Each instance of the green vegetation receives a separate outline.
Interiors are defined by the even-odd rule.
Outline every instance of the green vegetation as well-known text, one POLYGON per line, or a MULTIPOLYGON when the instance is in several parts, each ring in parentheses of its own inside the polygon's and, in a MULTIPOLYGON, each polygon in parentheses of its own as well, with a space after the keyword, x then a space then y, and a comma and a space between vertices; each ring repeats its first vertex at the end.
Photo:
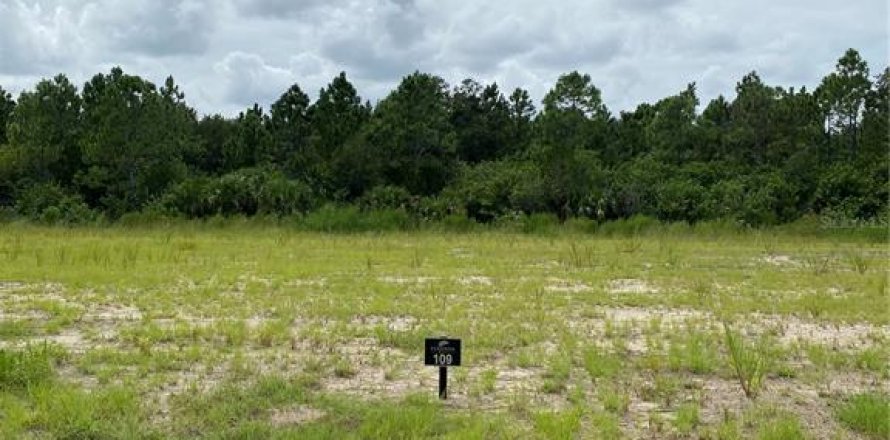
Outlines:
POLYGON ((874 393, 867 393, 852 396, 842 404, 837 413, 839 419, 846 425, 852 429, 869 435, 877 439, 890 437, 890 398, 885 395, 874 393))
POLYGON ((736 379, 747 397, 753 399, 760 393, 767 370, 767 353, 760 347, 754 347, 745 342, 744 338, 732 329, 729 324, 724 322, 725 339, 729 361, 736 379))
MULTIPOLYGON (((528 233, 548 233, 559 223, 579 221, 582 229, 638 229, 654 221, 696 224, 709 221, 744 227, 783 224, 805 217, 817 218, 821 227, 832 229, 870 226, 885 239, 887 221, 890 69, 870 69, 855 49, 848 49, 815 90, 770 86, 753 71, 739 80, 732 101, 721 96, 701 104, 694 84, 654 103, 642 103, 631 111, 609 112, 591 76, 573 71, 560 76, 537 109, 526 90, 504 91, 468 78, 452 88, 439 76, 418 72, 406 76, 390 94, 372 107, 341 72, 313 100, 295 83, 266 108, 256 104, 230 119, 215 114, 199 118, 171 76, 161 86, 116 67, 94 76, 79 89, 64 75, 42 80, 15 99, 0 87, 0 220, 20 218, 48 224, 134 223, 224 217, 272 217, 300 223, 308 230, 346 232, 406 229, 430 222, 465 231, 479 224, 500 224, 528 233)), ((854 253, 843 257, 854 270, 866 274, 872 266, 854 253)), ((572 249, 568 257, 581 266, 595 264, 582 249, 572 249)), ((805 259, 814 274, 824 273, 825 260, 805 259)))
POLYGON ((890 341, 887 286, 882 268, 890 256, 884 243, 859 230, 807 233, 792 225, 766 230, 725 229, 717 224, 660 224, 638 219, 592 227, 579 221, 487 226, 455 231, 444 228, 325 234, 282 220, 220 218, 144 225, 138 222, 108 226, 49 227, 13 221, 0 233, 0 438, 157 438, 623 438, 634 437, 781 438, 883 435, 886 398, 882 390, 890 341), (464 366, 452 369, 448 401, 436 400, 437 369, 421 365, 422 338, 443 333, 464 339, 464 366), (818 276, 805 263, 807 257, 826 262, 818 276), (866 272, 850 266, 851 253, 867 263, 866 272))

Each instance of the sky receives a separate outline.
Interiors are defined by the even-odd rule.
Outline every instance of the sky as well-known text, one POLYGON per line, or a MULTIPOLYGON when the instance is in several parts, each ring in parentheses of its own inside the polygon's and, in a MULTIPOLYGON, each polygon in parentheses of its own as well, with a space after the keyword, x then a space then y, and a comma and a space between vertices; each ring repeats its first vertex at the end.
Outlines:
POLYGON ((721 94, 732 98, 737 81, 754 69, 768 85, 816 87, 848 47, 858 49, 875 74, 888 65, 888 0, 431 0, 0 0, 0 85, 15 95, 34 86, 40 79, 64 73, 79 86, 96 74, 117 66, 160 84, 171 74, 186 94, 186 100, 202 114, 219 113, 232 116, 256 102, 266 108, 295 82, 312 98, 342 70, 364 98, 374 102, 385 97, 405 75, 417 70, 442 76, 452 87, 468 76, 484 83, 496 82, 507 95, 514 87, 526 88, 538 103, 561 74, 575 70, 589 74, 613 114, 677 93, 695 81, 702 104, 721 94))

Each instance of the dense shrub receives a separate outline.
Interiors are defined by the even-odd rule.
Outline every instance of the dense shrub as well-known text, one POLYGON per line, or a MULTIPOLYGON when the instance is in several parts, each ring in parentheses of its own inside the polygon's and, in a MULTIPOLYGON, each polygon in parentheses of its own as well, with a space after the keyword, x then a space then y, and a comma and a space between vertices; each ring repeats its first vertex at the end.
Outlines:
POLYGON ((656 194, 656 214, 659 219, 666 221, 684 221, 694 222, 701 219, 703 215, 705 189, 696 181, 689 179, 671 179, 659 188, 656 194))
POLYGON ((465 210, 468 217, 480 222, 490 222, 507 213, 516 210, 522 210, 528 212, 536 212, 546 207, 546 198, 543 187, 539 186, 538 172, 532 164, 522 162, 502 161, 500 162, 484 162, 472 167, 464 167, 458 179, 448 192, 454 196, 465 210))
POLYGON ((363 210, 371 211, 385 209, 408 209, 412 201, 412 196, 407 190, 400 186, 382 185, 373 188, 361 196, 357 202, 358 206, 363 210))
POLYGON ((288 179, 279 173, 271 172, 260 169, 244 169, 213 179, 202 177, 186 180, 170 188, 156 204, 157 210, 192 218, 203 218, 219 214, 227 216, 236 215, 245 215, 252 216, 257 214, 286 216, 310 211, 315 205, 315 197, 310 187, 302 182, 288 179))
POLYGON ((79 196, 70 194, 56 184, 38 184, 30 187, 21 192, 17 199, 16 210, 19 214, 29 219, 52 224, 77 224, 92 221, 95 217, 95 213, 89 209, 79 196))
POLYGON ((772 225, 793 220, 799 215, 794 208, 794 193, 792 189, 782 178, 778 173, 771 173, 760 175, 753 175, 748 181, 747 194, 738 218, 745 224, 754 226, 767 225, 772 225))
POLYGON ((356 233, 360 232, 406 230, 412 228, 416 222, 403 210, 381 210, 361 212, 356 206, 338 206, 329 204, 298 219, 298 226, 307 230, 321 232, 356 233))
POLYGON ((886 202, 887 187, 886 182, 886 169, 881 170, 882 176, 870 176, 867 170, 857 169, 847 163, 837 163, 825 170, 822 174, 817 185, 814 203, 814 207, 817 212, 829 210, 833 211, 835 215, 840 214, 850 219, 865 219, 875 217, 886 202))

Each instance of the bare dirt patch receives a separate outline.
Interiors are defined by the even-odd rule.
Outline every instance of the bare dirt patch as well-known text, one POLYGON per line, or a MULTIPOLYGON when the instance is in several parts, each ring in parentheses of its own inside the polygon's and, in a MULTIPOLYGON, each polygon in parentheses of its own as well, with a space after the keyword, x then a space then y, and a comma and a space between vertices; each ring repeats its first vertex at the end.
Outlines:
POLYGON ((326 415, 324 411, 304 405, 300 405, 287 408, 276 409, 270 410, 269 421, 276 426, 289 426, 300 425, 318 420, 326 415))
POLYGON ((756 323, 760 328, 775 330, 778 334, 779 341, 787 345, 799 342, 805 342, 816 343, 842 349, 858 349, 873 346, 873 338, 890 339, 890 326, 876 326, 864 323, 844 324, 835 324, 806 321, 792 316, 768 315, 759 315, 755 314, 750 316, 750 320, 756 323))
POLYGON ((327 278, 311 278, 309 279, 295 279, 285 283, 285 286, 290 287, 303 287, 307 286, 318 287, 322 287, 327 285, 327 278))
POLYGON ((24 283, 13 281, 0 281, 0 294, 9 292, 13 292, 23 290, 28 286, 24 283))
POLYGON ((415 277, 387 276, 382 277, 378 278, 379 281, 390 284, 404 285, 407 284, 425 284, 439 280, 437 277, 425 277, 421 276, 415 277))
POLYGON ((648 293, 658 293, 659 289, 643 280, 637 279, 614 279, 609 282, 607 286, 607 291, 612 294, 624 294, 639 293, 643 294, 648 293))
POLYGON ((549 284, 544 287, 544 290, 548 292, 561 293, 581 293, 593 290, 592 287, 581 282, 554 278, 549 279, 549 284))
POLYGON ((769 254, 771 255, 766 255, 757 259, 758 262, 767 264, 779 267, 795 267, 800 266, 800 262, 799 262, 788 255, 778 254, 769 254))
POLYGON ((480 276, 476 275, 474 276, 468 276, 458 277, 457 280, 458 283, 465 286, 479 285, 484 286, 492 286, 492 278, 485 276, 480 276))
POLYGON ((126 321, 141 320, 143 316, 140 310, 136 307, 119 304, 100 304, 89 307, 82 317, 83 321, 126 321))
POLYGON ((374 315, 361 315, 353 318, 350 323, 355 326, 376 326, 385 325, 389 330, 398 332, 411 331, 417 324, 417 319, 412 316, 393 316, 393 317, 374 315))

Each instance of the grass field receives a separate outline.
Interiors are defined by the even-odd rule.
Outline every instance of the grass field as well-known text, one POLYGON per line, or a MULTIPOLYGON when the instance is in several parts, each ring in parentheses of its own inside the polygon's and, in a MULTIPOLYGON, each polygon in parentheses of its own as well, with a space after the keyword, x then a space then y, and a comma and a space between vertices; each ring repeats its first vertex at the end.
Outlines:
POLYGON ((813 238, 766 232, 724 233, 650 233, 616 238, 558 231, 550 234, 407 232, 329 236, 274 227, 249 226, 63 229, 9 224, 0 226, 0 438, 627 438, 886 438, 890 433, 890 294, 887 243, 848 238, 813 238), (463 338, 464 366, 451 369, 449 401, 436 400, 437 369, 422 365, 423 337, 443 335, 463 338))

